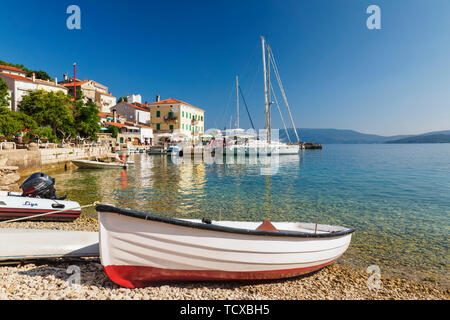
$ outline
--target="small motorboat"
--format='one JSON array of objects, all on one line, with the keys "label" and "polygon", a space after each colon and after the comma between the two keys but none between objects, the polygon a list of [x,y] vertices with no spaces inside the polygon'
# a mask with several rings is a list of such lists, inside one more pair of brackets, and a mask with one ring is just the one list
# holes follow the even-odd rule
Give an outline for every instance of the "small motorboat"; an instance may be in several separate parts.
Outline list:
[{"label": "small motorboat", "polygon": [[134,161],[128,161],[124,163],[118,161],[106,162],[99,161],[95,160],[72,160],[71,162],[75,164],[78,167],[84,169],[115,169],[119,168],[125,169],[129,167],[134,165]]},{"label": "small motorboat", "polygon": [[0,220],[2,221],[25,217],[29,217],[52,212],[56,213],[28,219],[26,220],[41,221],[72,221],[79,217],[81,213],[81,209],[79,203],[72,201],[67,201],[65,197],[60,197],[56,196],[54,187],[55,183],[55,179],[43,173],[35,173],[30,176],[22,183],[21,188],[23,192],[14,192],[0,191]]},{"label": "small motorboat", "polygon": [[183,151],[181,147],[177,145],[171,145],[167,150],[167,155],[170,156],[181,156],[183,155]]},{"label": "small motorboat", "polygon": [[98,232],[69,231],[51,230],[22,229],[0,229],[0,265],[9,261],[13,261],[56,258],[71,257],[99,257]]},{"label": "small motorboat", "polygon": [[163,155],[167,154],[167,150],[163,149],[165,148],[159,147],[155,147],[157,148],[151,148],[147,150],[147,154],[150,155]]},{"label": "small motorboat", "polygon": [[127,288],[145,287],[155,281],[168,280],[251,280],[288,278],[312,272],[333,263],[347,250],[354,230],[346,227],[309,223],[283,222],[273,223],[267,220],[262,222],[218,221],[168,218],[131,210],[122,209],[107,205],[96,205],[99,218],[99,246],[101,262],[107,275],[114,282]]}]

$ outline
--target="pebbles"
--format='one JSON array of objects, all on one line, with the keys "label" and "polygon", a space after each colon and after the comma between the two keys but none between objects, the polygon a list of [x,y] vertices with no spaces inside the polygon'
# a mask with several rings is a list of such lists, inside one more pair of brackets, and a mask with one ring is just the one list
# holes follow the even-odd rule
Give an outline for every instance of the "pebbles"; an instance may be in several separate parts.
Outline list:
[{"label": "pebbles", "polygon": [[[368,276],[365,272],[351,269],[338,265],[332,265],[313,274],[285,280],[251,282],[192,282],[156,283],[150,287],[138,289],[129,289],[120,287],[108,279],[97,259],[82,259],[69,262],[50,262],[32,263],[16,266],[0,266],[0,299],[19,299],[44,300],[48,299],[117,300],[150,300],[154,299],[163,300],[225,300],[229,299],[242,300],[274,300],[335,299],[450,299],[449,291],[438,287],[400,279],[382,279],[381,289],[369,289],[366,283]],[[73,279],[74,274],[66,272],[71,264],[80,267],[79,284]]]},{"label": "pebbles", "polygon": [[[120,287],[108,279],[98,259],[74,259],[70,261],[45,261],[30,263],[0,266],[0,300],[48,300],[74,299],[91,300],[154,300],[225,300],[229,299],[240,300],[288,300],[323,299],[450,299],[450,291],[433,283],[425,283],[401,279],[382,278],[380,289],[369,289],[367,282],[370,275],[362,270],[336,264],[332,265],[312,274],[285,280],[250,282],[194,282],[156,283],[152,286],[140,289],[129,289]],[[81,217],[72,223],[26,222],[7,224],[0,224],[0,228],[32,228],[45,229],[98,231],[97,221],[91,218]],[[78,269],[73,267],[67,272],[70,265],[79,267],[80,274],[73,271]]]}]

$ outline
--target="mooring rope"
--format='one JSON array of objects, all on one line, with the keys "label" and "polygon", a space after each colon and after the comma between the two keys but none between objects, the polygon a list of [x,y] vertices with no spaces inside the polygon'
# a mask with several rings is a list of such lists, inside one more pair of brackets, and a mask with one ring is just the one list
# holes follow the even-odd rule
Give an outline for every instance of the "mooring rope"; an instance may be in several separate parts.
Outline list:
[{"label": "mooring rope", "polygon": [[93,203],[88,205],[81,206],[65,209],[47,212],[48,213],[39,214],[31,216],[23,217],[5,221],[1,221],[0,224],[3,223],[8,223],[20,221],[24,220],[53,214],[67,211],[79,209],[82,209],[94,206],[100,203],[96,201],[96,202]]}]

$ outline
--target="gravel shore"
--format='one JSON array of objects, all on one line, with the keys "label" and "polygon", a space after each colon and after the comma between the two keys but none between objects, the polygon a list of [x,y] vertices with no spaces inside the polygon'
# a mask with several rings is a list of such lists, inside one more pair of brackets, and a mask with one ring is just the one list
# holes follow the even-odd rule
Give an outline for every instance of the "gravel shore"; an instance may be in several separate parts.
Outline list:
[{"label": "gravel shore", "polygon": [[[184,299],[213,300],[220,299],[249,300],[256,299],[260,300],[334,299],[440,299],[450,300],[450,291],[436,284],[419,282],[403,279],[381,278],[380,289],[369,289],[367,282],[370,276],[365,271],[338,264],[331,265],[312,274],[285,280],[250,282],[196,282],[156,283],[151,287],[140,289],[130,289],[122,288],[110,281],[104,272],[98,259],[75,259],[70,261],[43,261],[0,266],[0,299],[38,299],[90,299],[94,300],[115,299],[162,299],[177,300]],[[7,224],[0,224],[0,228],[29,228],[97,231],[98,227],[96,219],[81,217],[72,223],[26,222]],[[71,285],[77,278],[77,272],[67,272],[69,266],[78,266],[80,284]]]}]

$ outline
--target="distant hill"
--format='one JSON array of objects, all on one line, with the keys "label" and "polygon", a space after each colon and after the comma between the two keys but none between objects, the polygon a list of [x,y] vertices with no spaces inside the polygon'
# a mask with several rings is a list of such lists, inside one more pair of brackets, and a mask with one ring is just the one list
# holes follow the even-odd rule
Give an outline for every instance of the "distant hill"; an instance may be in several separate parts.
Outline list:
[{"label": "distant hill", "polygon": [[[406,135],[394,136],[389,137],[371,134],[365,134],[352,130],[330,129],[321,129],[297,128],[301,141],[308,142],[314,142],[320,144],[362,144],[385,143],[386,141],[410,137]],[[284,130],[279,130],[280,140],[287,142],[288,141],[287,136]],[[296,141],[294,130],[291,128],[287,130],[292,141]]]},{"label": "distant hill", "polygon": [[450,134],[425,134],[423,135],[409,137],[401,139],[387,141],[386,143],[450,143]]},{"label": "distant hill", "polygon": [[[297,128],[301,141],[306,142],[314,142],[320,144],[363,144],[386,143],[429,143],[448,142],[447,140],[450,135],[450,130],[431,132],[419,135],[407,135],[387,136],[383,136],[372,134],[361,133],[353,130],[328,129]],[[288,142],[287,136],[284,130],[279,129],[280,141]],[[287,130],[292,142],[296,140],[294,130],[291,128]]]}]

